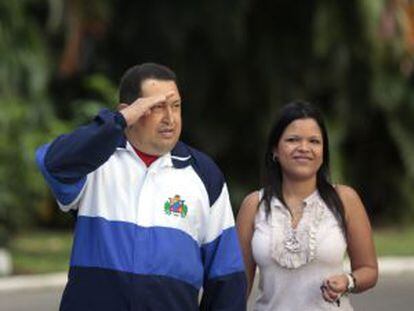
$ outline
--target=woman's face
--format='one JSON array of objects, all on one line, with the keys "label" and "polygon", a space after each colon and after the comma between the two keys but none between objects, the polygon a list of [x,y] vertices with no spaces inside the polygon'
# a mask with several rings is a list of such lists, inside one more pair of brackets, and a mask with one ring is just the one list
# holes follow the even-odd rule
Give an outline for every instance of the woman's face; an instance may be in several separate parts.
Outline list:
[{"label": "woman's face", "polygon": [[303,119],[296,119],[287,126],[281,136],[278,144],[273,151],[276,158],[280,164],[283,173],[283,177],[296,180],[304,180],[316,177],[317,172],[322,164],[323,160],[323,140],[321,130],[319,126],[315,120],[311,118],[305,118]]}]

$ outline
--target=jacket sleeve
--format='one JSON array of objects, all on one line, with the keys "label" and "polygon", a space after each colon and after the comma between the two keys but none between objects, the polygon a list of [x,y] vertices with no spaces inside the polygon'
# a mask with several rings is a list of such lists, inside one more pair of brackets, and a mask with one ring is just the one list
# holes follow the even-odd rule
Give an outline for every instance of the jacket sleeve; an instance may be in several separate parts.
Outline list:
[{"label": "jacket sleeve", "polygon": [[81,127],[69,134],[60,136],[51,143],[39,147],[36,152],[36,161],[45,179],[62,209],[67,210],[74,208],[73,204],[85,186],[88,174],[95,170],[109,159],[124,138],[123,131],[126,125],[125,120],[119,112],[112,112],[104,108],[94,119],[92,123]]},{"label": "jacket sleeve", "polygon": [[202,247],[202,251],[205,273],[203,289],[203,296],[201,301],[200,310],[211,310],[242,311],[246,309],[246,280],[243,261],[234,223],[234,219],[226,185],[223,184],[221,193],[211,207],[209,225],[207,229],[206,240]]}]

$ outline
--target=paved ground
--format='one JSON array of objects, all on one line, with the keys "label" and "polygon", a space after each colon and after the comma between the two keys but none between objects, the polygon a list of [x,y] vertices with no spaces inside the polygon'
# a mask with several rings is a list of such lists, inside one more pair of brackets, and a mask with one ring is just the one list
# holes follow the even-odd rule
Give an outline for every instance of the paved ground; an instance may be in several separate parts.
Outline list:
[{"label": "paved ground", "polygon": [[53,288],[33,289],[28,290],[5,292],[0,292],[0,311],[57,311],[59,306],[60,297],[63,290],[62,286],[57,288]]},{"label": "paved ground", "polygon": [[359,295],[354,295],[352,300],[355,310],[368,311],[410,311],[414,310],[413,302],[414,294],[414,273],[410,273],[400,274],[392,276],[381,276],[376,287],[370,291]]},{"label": "paved ground", "polygon": [[[410,273],[381,276],[378,286],[373,290],[363,294],[354,295],[352,299],[354,307],[356,311],[413,311],[412,299],[414,298],[414,273]],[[0,290],[0,311],[54,311],[58,310],[59,301],[63,288],[62,286],[50,286],[52,287],[33,288],[5,290]],[[250,306],[249,310],[252,310]]]},{"label": "paved ground", "polygon": [[[414,297],[414,272],[409,272],[407,273],[401,273],[381,276],[375,288],[362,294],[356,294],[351,296],[351,300],[355,311],[410,311],[414,310],[414,307],[412,302]],[[248,311],[252,310],[253,299],[249,299]]]}]

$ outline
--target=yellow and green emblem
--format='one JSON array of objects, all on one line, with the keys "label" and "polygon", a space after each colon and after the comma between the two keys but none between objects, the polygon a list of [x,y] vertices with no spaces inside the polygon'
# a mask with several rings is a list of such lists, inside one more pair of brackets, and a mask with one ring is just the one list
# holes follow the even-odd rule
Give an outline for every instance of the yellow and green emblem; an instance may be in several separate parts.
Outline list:
[{"label": "yellow and green emblem", "polygon": [[186,204],[184,204],[184,200],[181,200],[180,196],[178,195],[173,196],[175,197],[170,198],[165,202],[164,206],[164,210],[167,215],[170,215],[179,216],[183,218],[187,216],[188,208]]}]

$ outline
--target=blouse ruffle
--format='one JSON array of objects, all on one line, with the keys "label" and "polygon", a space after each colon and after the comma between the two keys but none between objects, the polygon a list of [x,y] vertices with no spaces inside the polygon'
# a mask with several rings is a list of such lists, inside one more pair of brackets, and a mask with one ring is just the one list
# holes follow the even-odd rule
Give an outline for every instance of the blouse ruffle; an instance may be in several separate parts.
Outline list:
[{"label": "blouse ruffle", "polygon": [[294,269],[304,265],[312,261],[315,257],[317,253],[316,238],[316,234],[327,207],[317,192],[305,199],[305,204],[302,216],[296,228],[292,228],[291,215],[278,199],[272,199],[271,226],[272,226],[271,243],[271,256],[279,265],[290,269]]}]

